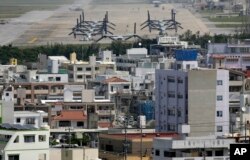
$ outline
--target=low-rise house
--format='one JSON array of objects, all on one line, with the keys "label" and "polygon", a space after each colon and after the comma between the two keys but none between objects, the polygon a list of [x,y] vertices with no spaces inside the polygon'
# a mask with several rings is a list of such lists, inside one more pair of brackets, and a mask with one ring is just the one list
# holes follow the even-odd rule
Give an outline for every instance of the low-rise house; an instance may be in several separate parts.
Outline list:
[{"label": "low-rise house", "polygon": [[1,124],[0,127],[0,151],[1,149],[0,155],[0,159],[9,160],[48,160],[49,158],[49,130],[45,129],[40,129],[38,130],[32,127],[29,128],[28,126],[17,125],[5,124]]},{"label": "low-rise house", "polygon": [[48,125],[48,113],[46,113],[43,111],[35,111],[37,112],[31,111],[15,111],[14,114],[14,124],[26,125],[30,125],[36,128],[38,128],[43,127]]},{"label": "low-rise house", "polygon": [[83,111],[77,110],[62,110],[57,116],[53,117],[52,124],[51,128],[63,128],[67,127],[80,128],[87,128],[87,116]]}]

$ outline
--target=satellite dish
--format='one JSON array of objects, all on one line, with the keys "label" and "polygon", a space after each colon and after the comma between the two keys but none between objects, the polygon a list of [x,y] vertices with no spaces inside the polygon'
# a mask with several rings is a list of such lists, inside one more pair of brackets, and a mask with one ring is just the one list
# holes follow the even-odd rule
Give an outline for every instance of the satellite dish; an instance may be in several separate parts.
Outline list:
[{"label": "satellite dish", "polygon": [[243,107],[241,108],[242,112],[246,112],[246,107]]}]

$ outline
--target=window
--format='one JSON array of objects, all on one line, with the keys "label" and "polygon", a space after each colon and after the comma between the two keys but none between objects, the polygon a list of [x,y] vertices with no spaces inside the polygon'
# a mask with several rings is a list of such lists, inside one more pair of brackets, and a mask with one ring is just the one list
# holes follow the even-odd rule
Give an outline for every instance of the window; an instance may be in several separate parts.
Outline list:
[{"label": "window", "polygon": [[168,109],[168,115],[173,116],[175,116],[175,110],[173,109]]},{"label": "window", "polygon": [[39,137],[39,142],[43,142],[46,141],[46,135],[39,135],[38,139]]},{"label": "window", "polygon": [[171,124],[168,125],[168,130],[171,131],[175,131],[175,125]]},{"label": "window", "polygon": [[177,112],[177,116],[180,117],[181,117],[181,111],[179,109]]},{"label": "window", "polygon": [[88,67],[87,66],[86,71],[91,71],[91,69],[92,68]]},{"label": "window", "polygon": [[84,77],[81,75],[77,75],[77,76],[78,79],[82,79]]},{"label": "window", "polygon": [[81,67],[77,67],[77,71],[82,71],[84,69]]},{"label": "window", "polygon": [[222,101],[223,100],[223,96],[222,95],[218,95],[217,97],[217,101]]},{"label": "window", "polygon": [[129,85],[126,85],[122,88],[126,89],[129,89]]},{"label": "window", "polygon": [[178,82],[179,83],[183,83],[183,80],[179,78],[178,79],[177,83]]},{"label": "window", "polygon": [[223,85],[223,81],[221,80],[217,80],[217,85]]},{"label": "window", "polygon": [[223,150],[217,150],[219,151],[215,151],[215,156],[223,156]]},{"label": "window", "polygon": [[35,142],[35,135],[25,135],[24,138],[24,142],[27,143],[31,143]]},{"label": "window", "polygon": [[169,93],[168,91],[168,98],[175,98],[175,93],[170,91]]},{"label": "window", "polygon": [[14,143],[19,143],[19,136],[17,136],[14,141]]},{"label": "window", "polygon": [[223,111],[217,111],[217,117],[222,117],[223,115]]},{"label": "window", "polygon": [[9,93],[6,93],[5,96],[9,96]]},{"label": "window", "polygon": [[19,155],[8,155],[8,159],[11,160],[19,160]]},{"label": "window", "polygon": [[99,70],[99,67],[95,67],[95,70]]},{"label": "window", "polygon": [[91,75],[86,75],[86,79],[91,79]]},{"label": "window", "polygon": [[48,77],[48,81],[53,81],[53,77]]},{"label": "window", "polygon": [[175,81],[174,77],[168,77],[168,82],[172,83],[176,82]]},{"label": "window", "polygon": [[77,123],[77,127],[84,127],[84,122],[78,121]]},{"label": "window", "polygon": [[26,124],[35,124],[35,118],[26,118]]},{"label": "window", "polygon": [[160,150],[156,149],[155,151],[155,155],[158,156],[160,156]]},{"label": "window", "polygon": [[164,157],[176,157],[176,156],[175,152],[172,152],[164,151]]},{"label": "window", "polygon": [[183,97],[183,95],[179,94],[176,96],[180,99],[184,98]]},{"label": "window", "polygon": [[61,77],[56,77],[56,81],[61,81]]},{"label": "window", "polygon": [[16,118],[16,123],[20,123],[21,122],[20,118]]},{"label": "window", "polygon": [[59,121],[59,127],[70,127],[71,125],[70,121]]},{"label": "window", "polygon": [[223,127],[221,126],[217,126],[217,132],[222,132],[223,131]]}]

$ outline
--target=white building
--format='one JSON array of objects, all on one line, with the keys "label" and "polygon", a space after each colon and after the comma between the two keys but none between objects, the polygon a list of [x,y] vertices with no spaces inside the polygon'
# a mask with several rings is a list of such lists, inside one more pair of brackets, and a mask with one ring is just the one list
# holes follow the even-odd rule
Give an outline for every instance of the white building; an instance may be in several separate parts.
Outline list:
[{"label": "white building", "polygon": [[204,160],[202,159],[211,160],[229,160],[229,148],[230,144],[234,143],[236,141],[233,139],[216,139],[216,138],[212,136],[207,136],[209,137],[188,137],[183,139],[161,138],[155,138],[153,144],[153,160]]},{"label": "white building", "polygon": [[[177,131],[178,125],[188,123],[190,126],[192,136],[215,135],[221,136],[229,132],[229,70],[203,69],[194,69],[192,70],[156,70],[156,89],[155,93],[156,101],[155,115],[156,119],[156,130],[160,132],[169,131]],[[182,67],[187,69],[189,64],[185,63],[186,66]]]},{"label": "white building", "polygon": [[40,128],[48,125],[48,113],[41,111],[31,112],[33,111],[15,111],[14,114],[14,124],[27,125],[28,125],[32,126],[36,128]]},{"label": "white building", "polygon": [[49,158],[49,130],[44,129],[40,130],[28,129],[20,125],[1,124],[0,135],[0,143],[1,141],[0,150],[1,150],[0,155],[0,159],[9,160],[48,160]]}]

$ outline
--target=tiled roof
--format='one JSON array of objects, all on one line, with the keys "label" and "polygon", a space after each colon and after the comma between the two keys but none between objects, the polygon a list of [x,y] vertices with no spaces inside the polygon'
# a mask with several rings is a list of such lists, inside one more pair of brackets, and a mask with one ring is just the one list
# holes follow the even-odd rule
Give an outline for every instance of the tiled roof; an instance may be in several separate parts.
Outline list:
[{"label": "tiled roof", "polygon": [[104,83],[108,83],[117,82],[129,82],[129,81],[116,77],[111,77],[113,78],[109,78],[104,81]]},{"label": "tiled roof", "polygon": [[87,117],[82,110],[65,110],[61,111],[60,115],[54,117],[54,120],[80,120],[78,121],[82,120],[86,120],[87,118]]},{"label": "tiled roof", "polygon": [[103,128],[107,128],[112,127],[112,123],[111,125],[110,122],[98,122],[98,127]]}]

